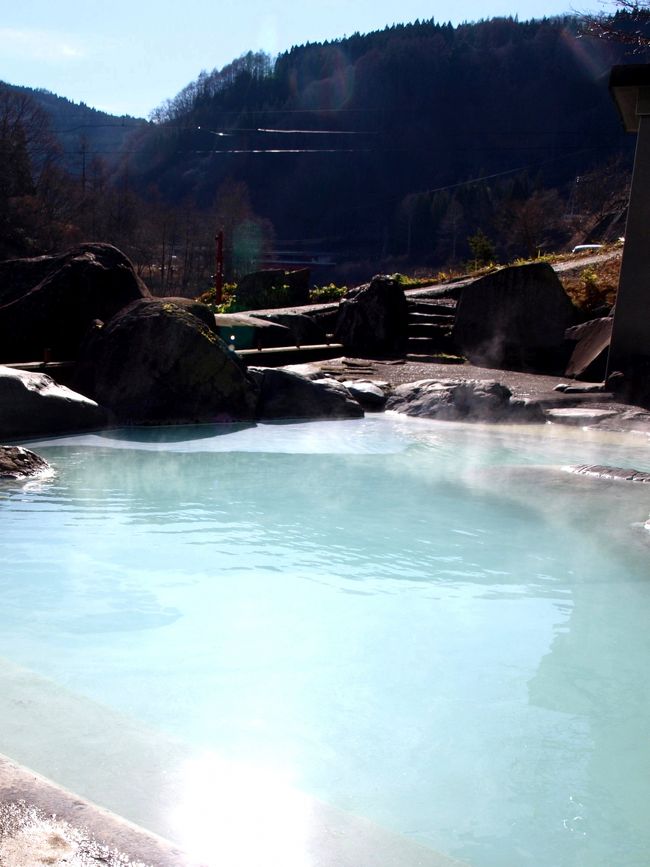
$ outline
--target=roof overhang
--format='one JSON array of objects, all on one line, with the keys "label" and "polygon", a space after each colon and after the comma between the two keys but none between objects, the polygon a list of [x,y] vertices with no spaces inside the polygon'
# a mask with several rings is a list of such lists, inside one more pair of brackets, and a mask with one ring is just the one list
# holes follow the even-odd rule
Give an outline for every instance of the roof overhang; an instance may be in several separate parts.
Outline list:
[{"label": "roof overhang", "polygon": [[616,104],[624,126],[627,132],[637,132],[639,128],[639,121],[641,116],[650,115],[650,64],[627,64],[612,67],[609,80],[609,90]]}]

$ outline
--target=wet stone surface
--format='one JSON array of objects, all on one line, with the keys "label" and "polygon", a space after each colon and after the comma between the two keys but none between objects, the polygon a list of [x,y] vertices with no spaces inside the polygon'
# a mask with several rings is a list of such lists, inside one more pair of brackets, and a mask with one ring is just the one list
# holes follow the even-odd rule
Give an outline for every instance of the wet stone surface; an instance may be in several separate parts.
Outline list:
[{"label": "wet stone surface", "polygon": [[44,475],[51,471],[50,465],[43,458],[26,448],[18,446],[0,446],[0,479],[5,478],[18,479]]},{"label": "wet stone surface", "polygon": [[644,472],[631,468],[623,468],[600,465],[580,465],[568,467],[569,471],[575,474],[610,480],[617,480],[650,483],[650,473]]},{"label": "wet stone surface", "polygon": [[67,822],[53,815],[49,816],[41,810],[22,801],[0,803],[0,864],[4,867],[36,867],[41,864],[56,867],[100,867],[154,867],[141,861],[135,861],[125,854],[111,849],[95,840],[82,829],[74,828]]}]

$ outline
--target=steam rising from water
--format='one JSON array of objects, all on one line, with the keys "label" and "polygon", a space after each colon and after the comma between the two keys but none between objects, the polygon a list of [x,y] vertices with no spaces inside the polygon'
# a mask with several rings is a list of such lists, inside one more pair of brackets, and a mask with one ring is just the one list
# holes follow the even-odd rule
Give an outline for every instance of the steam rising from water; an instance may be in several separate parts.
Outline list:
[{"label": "steam rising from water", "polygon": [[58,469],[56,478],[37,491],[17,490],[0,501],[4,525],[0,653],[140,722],[216,756],[214,766],[272,768],[291,785],[478,866],[642,864],[650,845],[648,751],[644,730],[650,711],[648,537],[641,525],[650,510],[648,487],[571,476],[557,469],[567,463],[607,463],[649,469],[645,453],[623,441],[545,427],[508,430],[386,417],[339,423],[116,431],[33,444]]}]

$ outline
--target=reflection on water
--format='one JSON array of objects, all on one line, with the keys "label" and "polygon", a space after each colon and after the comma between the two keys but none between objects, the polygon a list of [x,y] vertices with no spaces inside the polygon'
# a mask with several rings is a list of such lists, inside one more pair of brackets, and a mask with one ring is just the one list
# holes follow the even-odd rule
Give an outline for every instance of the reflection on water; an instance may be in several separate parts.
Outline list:
[{"label": "reflection on water", "polygon": [[480,867],[641,865],[650,844],[647,817],[650,747],[643,735],[648,718],[648,534],[641,526],[650,511],[650,492],[644,487],[571,476],[558,469],[566,463],[609,463],[644,468],[644,458],[622,443],[548,437],[543,429],[509,434],[477,428],[372,419],[361,422],[243,428],[212,438],[203,430],[158,429],[59,439],[36,448],[56,466],[58,476],[35,491],[13,487],[0,501],[3,524],[0,629],[0,652],[92,698],[229,761],[279,769],[293,785]]},{"label": "reflection on water", "polygon": [[256,427],[253,423],[243,423],[220,424],[172,425],[161,427],[132,427],[111,429],[92,435],[98,439],[118,441],[129,443],[158,444],[164,445],[178,443],[186,443],[195,440],[208,440],[223,436],[227,436]]},{"label": "reflection on water", "polygon": [[[583,781],[578,779],[565,805],[563,828],[580,841],[585,863],[645,864],[648,858],[648,806],[650,802],[650,755],[647,748],[650,701],[646,661],[650,658],[650,638],[647,627],[650,616],[650,595],[646,580],[633,582],[620,573],[614,585],[597,582],[575,586],[572,591],[572,614],[567,628],[557,633],[551,646],[529,683],[530,703],[575,720],[588,720],[588,753]],[[608,848],[606,854],[600,850],[604,843]]]}]

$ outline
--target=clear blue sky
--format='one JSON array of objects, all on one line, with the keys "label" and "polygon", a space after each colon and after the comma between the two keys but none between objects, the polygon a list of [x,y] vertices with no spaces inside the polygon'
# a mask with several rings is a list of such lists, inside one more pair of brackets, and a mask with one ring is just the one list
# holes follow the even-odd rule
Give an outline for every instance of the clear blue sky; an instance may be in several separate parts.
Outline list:
[{"label": "clear blue sky", "polygon": [[[518,15],[520,20],[572,11],[571,0],[473,0],[452,4],[438,0],[403,0],[399,3],[377,0],[186,0],[149,2],[140,0],[112,0],[108,2],[69,0],[5,0],[0,21],[0,79],[11,83],[44,88],[76,101],[117,114],[148,115],[151,110],[196,78],[201,70],[217,69],[248,50],[265,50],[273,55],[294,45],[380,29],[392,23],[405,23],[419,18],[456,23],[503,15]],[[604,9],[596,0],[587,0],[578,9]]]}]

